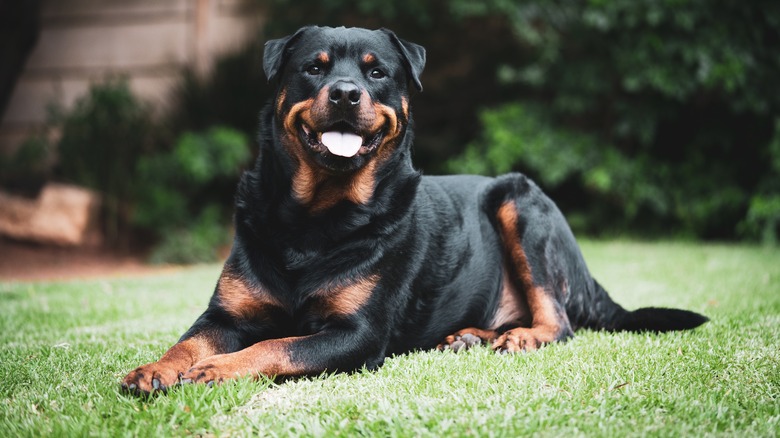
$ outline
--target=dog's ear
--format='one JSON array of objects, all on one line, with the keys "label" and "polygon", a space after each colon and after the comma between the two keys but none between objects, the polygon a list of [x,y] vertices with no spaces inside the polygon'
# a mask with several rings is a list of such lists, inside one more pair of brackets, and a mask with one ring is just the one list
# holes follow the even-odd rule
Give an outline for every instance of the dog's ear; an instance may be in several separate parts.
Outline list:
[{"label": "dog's ear", "polygon": [[381,31],[388,35],[393,43],[402,55],[406,69],[417,90],[422,92],[423,88],[420,79],[426,60],[426,53],[424,48],[420,45],[403,40],[397,37],[395,33],[388,29],[382,28]]},{"label": "dog's ear", "polygon": [[263,57],[263,68],[266,76],[269,82],[273,81],[277,75],[283,68],[293,44],[308,30],[313,26],[307,26],[300,29],[293,34],[279,39],[270,40],[265,43]]}]

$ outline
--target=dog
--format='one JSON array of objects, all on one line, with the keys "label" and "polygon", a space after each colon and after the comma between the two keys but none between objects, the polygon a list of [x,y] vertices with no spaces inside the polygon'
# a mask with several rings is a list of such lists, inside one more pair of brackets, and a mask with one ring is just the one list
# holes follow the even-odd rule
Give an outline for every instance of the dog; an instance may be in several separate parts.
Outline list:
[{"label": "dog", "polygon": [[263,59],[265,75],[275,88],[274,98],[261,113],[260,154],[253,169],[243,174],[236,193],[235,240],[207,309],[187,332],[159,360],[133,370],[120,382],[123,390],[137,394],[163,392],[177,384],[197,382],[211,384],[242,376],[296,376],[379,367],[387,356],[435,348],[455,351],[484,343],[499,352],[531,351],[553,342],[567,340],[578,329],[661,332],[696,328],[708,318],[686,310],[651,308],[628,311],[614,302],[589,272],[570,228],[556,205],[529,178],[517,173],[494,178],[478,176],[424,176],[412,166],[413,123],[410,102],[411,85],[422,92],[420,77],[427,57],[424,48],[385,29],[306,27],[287,37],[266,42]]}]

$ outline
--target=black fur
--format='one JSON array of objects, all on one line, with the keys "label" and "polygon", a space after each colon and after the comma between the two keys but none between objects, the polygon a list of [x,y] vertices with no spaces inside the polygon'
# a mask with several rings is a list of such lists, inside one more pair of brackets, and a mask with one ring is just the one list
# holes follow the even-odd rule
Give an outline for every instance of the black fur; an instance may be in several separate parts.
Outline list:
[{"label": "black fur", "polygon": [[[275,303],[243,319],[231,314],[224,292],[218,287],[205,313],[180,340],[203,336],[218,353],[241,353],[273,339],[293,339],[282,353],[301,368],[276,370],[278,374],[314,373],[379,366],[388,355],[433,348],[455,331],[470,327],[496,330],[496,334],[520,326],[530,327],[539,318],[527,308],[498,327],[491,327],[502,303],[502,290],[509,285],[521,307],[527,306],[528,285],[539,286],[552,304],[547,317],[556,321],[555,340],[568,338],[579,328],[660,332],[693,328],[708,320],[699,314],[680,310],[647,308],[629,312],[616,304],[592,277],[564,217],[552,201],[529,179],[517,173],[495,178],[475,176],[422,176],[411,164],[412,120],[408,107],[410,82],[421,90],[420,76],[425,62],[425,50],[384,30],[305,27],[290,37],[267,42],[264,56],[265,72],[276,89],[276,99],[262,111],[260,125],[260,155],[254,168],[243,176],[237,192],[234,246],[224,269],[242,280],[247,298],[262,293],[272,296]],[[371,153],[343,159],[286,139],[284,119],[295,104],[316,97],[321,89],[340,77],[354,81],[372,101],[390,107],[398,116],[400,131],[397,143]],[[309,163],[329,181],[347,181],[375,160],[370,195],[364,202],[337,198],[322,209],[313,208],[319,194],[305,202],[295,188],[301,181],[301,160]],[[363,279],[376,282],[353,312],[323,315],[322,309],[339,300],[321,294]],[[375,79],[360,62],[365,53],[375,54],[386,77]],[[527,260],[523,266],[511,266],[510,248],[514,244]],[[499,231],[508,226],[517,241],[507,244]],[[509,202],[514,208],[501,220],[499,210]],[[320,70],[311,69],[312,62],[322,64]],[[516,217],[516,222],[507,224],[506,217]],[[270,372],[256,366],[251,372]]]}]

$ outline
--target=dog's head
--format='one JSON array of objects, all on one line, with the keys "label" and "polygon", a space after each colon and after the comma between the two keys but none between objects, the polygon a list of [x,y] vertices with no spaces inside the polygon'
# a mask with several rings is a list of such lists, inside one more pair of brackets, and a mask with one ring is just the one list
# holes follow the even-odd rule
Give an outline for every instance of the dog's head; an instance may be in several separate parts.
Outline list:
[{"label": "dog's head", "polygon": [[286,150],[300,166],[305,166],[303,178],[322,180],[326,175],[340,177],[352,175],[389,158],[402,140],[409,121],[409,82],[413,83],[418,89],[422,89],[419,78],[425,62],[425,51],[421,46],[401,40],[392,31],[349,28],[304,27],[291,36],[266,42],[264,56],[264,70],[269,80],[278,84],[274,105],[274,115],[281,132],[279,139]]}]

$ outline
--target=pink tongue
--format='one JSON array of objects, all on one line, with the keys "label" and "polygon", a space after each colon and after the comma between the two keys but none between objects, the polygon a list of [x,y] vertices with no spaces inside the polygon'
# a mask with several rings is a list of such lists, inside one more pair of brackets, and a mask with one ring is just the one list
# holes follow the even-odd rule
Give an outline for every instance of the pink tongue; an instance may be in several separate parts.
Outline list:
[{"label": "pink tongue", "polygon": [[344,157],[352,157],[357,154],[362,144],[362,139],[360,136],[347,132],[329,131],[331,132],[324,132],[321,137],[322,144],[325,145],[332,154]]}]

